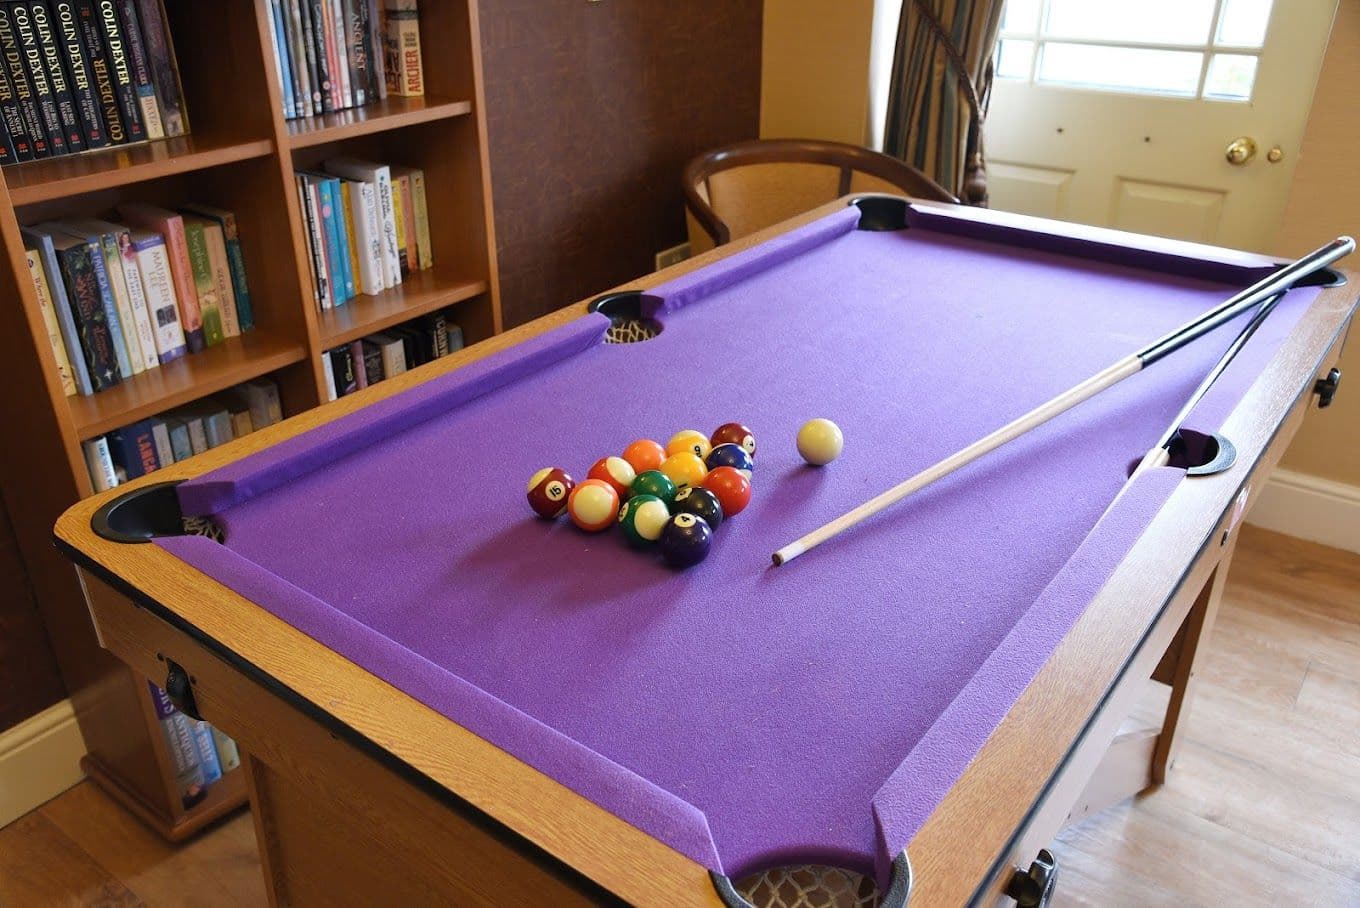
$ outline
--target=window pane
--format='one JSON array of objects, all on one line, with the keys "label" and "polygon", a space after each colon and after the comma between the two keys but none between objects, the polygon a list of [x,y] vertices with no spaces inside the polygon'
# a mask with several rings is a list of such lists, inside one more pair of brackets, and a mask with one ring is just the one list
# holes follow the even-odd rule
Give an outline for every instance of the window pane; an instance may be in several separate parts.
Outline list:
[{"label": "window pane", "polygon": [[999,42],[997,60],[996,75],[1001,78],[1028,80],[1030,72],[1030,63],[1034,46],[1031,40],[1004,39]]},{"label": "window pane", "polygon": [[1243,47],[1259,47],[1263,45],[1272,6],[1272,0],[1225,0],[1218,31],[1217,43]]},{"label": "window pane", "polygon": [[1141,0],[1132,3],[1127,0],[1051,0],[1044,30],[1045,36],[1173,44],[1205,44],[1208,40],[1215,0]]},{"label": "window pane", "polygon": [[1204,90],[1205,97],[1234,100],[1250,100],[1257,66],[1257,57],[1249,55],[1215,54],[1211,59]]},{"label": "window pane", "polygon": [[1001,28],[1003,32],[1019,32],[1032,34],[1036,31],[1039,17],[1040,0],[1006,0],[1003,15]]},{"label": "window pane", "polygon": [[1196,52],[1066,44],[1049,42],[1042,46],[1037,81],[1085,87],[1194,96],[1197,90],[1203,55]]}]

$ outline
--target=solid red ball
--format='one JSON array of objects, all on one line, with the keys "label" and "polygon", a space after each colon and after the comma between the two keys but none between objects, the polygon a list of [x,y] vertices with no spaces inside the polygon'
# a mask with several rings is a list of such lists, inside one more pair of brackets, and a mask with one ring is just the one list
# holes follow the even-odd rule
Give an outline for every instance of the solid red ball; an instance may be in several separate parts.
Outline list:
[{"label": "solid red ball", "polygon": [[707,474],[700,485],[712,492],[718,497],[724,516],[730,518],[744,510],[751,500],[752,490],[750,480],[740,471],[732,467],[720,466]]}]

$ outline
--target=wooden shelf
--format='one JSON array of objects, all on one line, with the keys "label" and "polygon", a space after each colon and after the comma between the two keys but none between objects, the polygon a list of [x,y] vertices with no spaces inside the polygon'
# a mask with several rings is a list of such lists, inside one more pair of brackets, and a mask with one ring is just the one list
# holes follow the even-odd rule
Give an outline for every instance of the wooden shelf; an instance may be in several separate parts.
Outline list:
[{"label": "wooden shelf", "polygon": [[248,800],[243,766],[228,772],[219,780],[208,787],[205,799],[186,811],[172,816],[164,816],[149,807],[143,797],[126,787],[117,773],[105,767],[94,757],[87,755],[80,760],[81,770],[99,785],[102,790],[170,842],[182,842],[214,822],[247,806]]},{"label": "wooden shelf", "polygon": [[383,100],[357,108],[288,121],[289,145],[294,149],[307,147],[368,134],[469,114],[472,109],[470,101],[441,99],[429,96],[417,97],[390,96]]},{"label": "wooden shelf", "polygon": [[486,293],[489,285],[483,280],[463,280],[436,267],[411,274],[402,284],[376,295],[359,295],[339,307],[319,313],[319,326],[322,349],[328,349],[416,317]]},{"label": "wooden shelf", "polygon": [[229,138],[190,135],[6,166],[3,175],[15,207],[217,166],[272,154],[275,144],[269,139],[243,142]]},{"label": "wooden shelf", "polygon": [[67,397],[78,438],[85,440],[303,360],[307,356],[303,343],[275,338],[256,330],[224,341],[199,353],[191,353],[158,368],[134,376],[109,389],[87,396]]}]

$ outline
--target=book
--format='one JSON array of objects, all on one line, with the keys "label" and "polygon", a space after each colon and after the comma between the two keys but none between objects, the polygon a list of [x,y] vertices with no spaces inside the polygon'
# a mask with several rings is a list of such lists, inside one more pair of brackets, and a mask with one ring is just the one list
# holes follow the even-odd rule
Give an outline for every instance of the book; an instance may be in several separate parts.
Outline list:
[{"label": "book", "polygon": [[199,764],[199,754],[188,719],[173,704],[165,693],[152,682],[148,682],[155,714],[174,766],[177,788],[179,792],[182,806],[187,809],[202,801],[206,797],[207,791]]},{"label": "book", "polygon": [[310,0],[288,0],[291,20],[295,29],[294,42],[294,63],[300,70],[300,80],[303,86],[307,103],[306,107],[308,116],[318,115],[323,112],[315,58],[315,49],[312,38],[310,18]]},{"label": "book", "polygon": [[214,448],[232,441],[234,437],[230,413],[225,407],[211,402],[203,417],[203,424],[209,448]]},{"label": "book", "polygon": [[168,428],[174,461],[179,462],[191,457],[194,453],[191,444],[188,426],[182,418],[172,414],[168,414],[164,417]]},{"label": "book", "polygon": [[176,411],[176,416],[183,420],[188,431],[192,454],[199,454],[209,449],[204,423],[203,415],[185,410]]},{"label": "book", "polygon": [[223,774],[232,771],[241,765],[241,760],[239,754],[239,749],[235,741],[214,726],[210,726],[211,732]]},{"label": "book", "polygon": [[355,340],[348,345],[350,357],[353,367],[354,378],[356,389],[365,389],[369,384],[365,361],[365,355],[362,340]]},{"label": "book", "polygon": [[163,364],[183,356],[186,351],[186,340],[181,326],[169,258],[164,238],[157,232],[137,229],[129,231],[130,245],[135,258],[144,298],[153,328],[154,345],[159,361]]},{"label": "book", "polygon": [[7,4],[12,28],[16,37],[37,106],[39,116],[46,131],[53,155],[64,155],[71,151],[58,109],[32,18],[31,4],[22,0],[8,0]]},{"label": "book", "polygon": [[55,253],[58,258],[79,336],[79,344],[85,356],[93,390],[98,391],[119,383],[125,375],[121,370],[119,348],[109,321],[111,306],[106,307],[104,293],[99,275],[103,270],[102,259],[98,244],[70,234],[56,224],[41,224],[36,228],[52,235]]},{"label": "book", "polygon": [[73,0],[52,0],[51,8],[55,22],[57,42],[62,53],[64,68],[69,78],[69,84],[87,148],[92,149],[107,147],[110,143],[101,112],[100,104],[89,66]]},{"label": "book", "polygon": [[358,278],[357,289],[364,294],[378,294],[385,288],[383,273],[383,254],[375,183],[347,180],[346,185],[349,190],[348,220],[355,241],[358,264]]},{"label": "book", "polygon": [[313,183],[300,174],[296,177],[299,189],[300,201],[307,229],[308,246],[312,260],[311,273],[315,288],[318,305],[324,311],[333,307],[328,266],[325,255],[325,245],[320,213],[320,204],[316,187]]},{"label": "book", "polygon": [[320,227],[320,236],[326,268],[327,283],[330,293],[332,306],[339,306],[349,298],[346,293],[338,228],[336,221],[338,213],[333,199],[332,182],[324,175],[308,173],[304,175],[309,185],[309,192],[315,194]]},{"label": "book", "polygon": [[165,241],[176,300],[179,308],[180,322],[190,352],[201,352],[206,346],[202,316],[182,218],[173,212],[144,203],[123,203],[118,206],[119,215],[130,225],[161,234]]},{"label": "book", "polygon": [[423,330],[427,335],[431,359],[441,358],[449,353],[446,316],[441,311],[427,315],[423,318],[421,324]]},{"label": "book", "polygon": [[325,171],[340,177],[375,184],[383,250],[383,271],[384,287],[394,287],[402,280],[397,244],[390,167],[353,158],[339,157],[325,160],[324,165]]},{"label": "book", "polygon": [[134,93],[147,138],[153,140],[164,138],[165,132],[161,119],[151,75],[151,68],[134,0],[116,0],[117,16],[126,45],[126,54]]},{"label": "book", "polygon": [[387,98],[386,66],[384,54],[384,40],[383,13],[381,0],[360,0],[364,11],[367,38],[365,48],[370,70],[370,83],[369,88],[371,99],[382,100]]},{"label": "book", "polygon": [[59,379],[65,395],[70,396],[76,394],[77,388],[70,361],[60,330],[52,297],[39,252],[36,248],[25,248],[26,262],[34,287],[42,317],[57,368]]},{"label": "book", "polygon": [[0,3],[0,52],[14,96],[34,158],[51,157],[52,150],[27,71],[18,37],[14,30],[8,3]]},{"label": "book", "polygon": [[392,179],[392,201],[398,257],[398,267],[403,278],[410,274],[412,257],[408,254],[408,242],[407,223],[405,211],[405,200],[401,191],[400,180],[394,175]]},{"label": "book", "polygon": [[161,0],[136,0],[136,4],[158,110],[163,129],[167,138],[186,134],[189,128],[174,50]]},{"label": "book", "polygon": [[364,47],[366,40],[366,27],[362,10],[364,6],[363,0],[342,0],[345,40],[349,55],[348,66],[353,106],[362,106],[369,102],[368,92],[369,78],[367,56]]},{"label": "book", "polygon": [[3,126],[5,142],[0,152],[3,156],[0,162],[5,164],[34,159],[34,152],[20,108],[19,101],[9,77],[7,65],[0,65],[0,126]]},{"label": "book", "polygon": [[386,22],[385,49],[388,93],[400,96],[420,96],[424,94],[423,73],[419,32],[417,0],[385,0]]},{"label": "book", "polygon": [[349,287],[352,296],[357,293],[361,280],[359,269],[357,235],[352,222],[351,213],[352,208],[351,197],[351,182],[343,180],[339,182],[341,222],[345,226],[346,244],[345,254],[349,274],[353,283]]},{"label": "book", "polygon": [[370,336],[365,340],[377,347],[381,358],[383,375],[388,379],[407,371],[404,346],[400,339],[385,333],[379,333]]},{"label": "book", "polygon": [[82,442],[83,453],[95,492],[105,491],[118,485],[119,481],[110,453],[106,437],[100,437]]},{"label": "book", "polygon": [[103,29],[93,0],[73,0],[84,52],[90,70],[93,86],[101,115],[110,144],[125,144],[130,140],[128,128],[120,109],[116,80],[109,61],[102,37]]},{"label": "book", "polygon": [[461,326],[455,323],[448,323],[446,330],[446,338],[448,346],[448,352],[455,352],[464,348],[464,338]]},{"label": "book", "polygon": [[114,466],[122,470],[127,480],[133,480],[159,469],[160,465],[156,452],[151,426],[149,420],[142,420],[111,432],[106,436]]},{"label": "book", "polygon": [[31,15],[33,29],[42,58],[53,100],[67,146],[68,151],[75,152],[85,150],[87,145],[81,123],[81,118],[64,65],[55,23],[47,0],[31,0],[28,5]]},{"label": "book", "polygon": [[217,293],[216,284],[203,220],[191,217],[182,219],[187,252],[201,316],[205,340],[208,347],[220,344],[224,338],[223,321],[220,300]]},{"label": "book", "polygon": [[95,219],[83,219],[72,223],[78,230],[85,232],[90,238],[99,237],[129,356],[132,361],[132,374],[159,367],[151,319],[128,229],[121,225]]},{"label": "book", "polygon": [[83,395],[92,394],[95,389],[92,384],[86,354],[81,345],[81,335],[67,290],[63,272],[57,257],[53,233],[35,228],[21,227],[21,235],[26,243],[36,249],[42,264],[48,288],[77,391]]},{"label": "book", "polygon": [[247,403],[243,400],[228,394],[226,398],[232,433],[233,438],[240,438],[252,433],[255,429]]},{"label": "book", "polygon": [[173,464],[175,460],[167,420],[159,417],[149,420],[155,450],[158,463],[162,466]]},{"label": "book", "polygon": [[225,239],[221,225],[215,221],[192,213],[184,215],[187,230],[191,222],[201,229],[208,256],[213,288],[219,307],[219,314],[224,338],[239,336],[240,330]]},{"label": "book", "polygon": [[332,362],[334,384],[337,397],[341,397],[358,390],[355,365],[349,345],[344,345],[328,352]]},{"label": "book", "polygon": [[[111,264],[105,254],[104,236],[99,230],[78,222],[57,222],[51,225],[92,244],[94,249],[91,259],[121,375],[128,378],[145,370],[137,348],[135,328],[130,310],[126,308],[126,286],[115,292],[114,277],[121,279],[121,263],[115,255]],[[113,247],[116,254],[116,242]]]},{"label": "book", "polygon": [[366,385],[374,385],[388,377],[383,367],[383,351],[378,345],[367,339],[363,339],[359,342],[362,355],[363,371]]},{"label": "book", "polygon": [[303,26],[307,35],[309,63],[312,68],[314,93],[319,93],[320,112],[332,112],[336,109],[332,87],[328,58],[325,47],[325,22],[324,9],[328,0],[303,0]]},{"label": "book", "polygon": [[327,12],[328,27],[327,32],[327,42],[334,82],[337,108],[346,109],[355,106],[350,81],[347,33],[341,0],[330,0]]},{"label": "book", "polygon": [[120,110],[129,141],[140,141],[148,138],[133,78],[132,68],[122,25],[118,18],[116,0],[94,0],[98,16],[102,39]]},{"label": "book", "polygon": [[[409,188],[409,197],[403,194],[403,200],[406,205],[404,212],[409,214],[408,233],[413,227],[415,236],[416,261],[411,264],[413,268],[424,270],[433,266],[433,252],[430,235],[424,170],[416,168],[393,165],[391,171],[394,179],[402,179],[403,193]],[[412,244],[408,238],[408,247]]]},{"label": "book", "polygon": [[282,421],[283,417],[278,386],[272,380],[265,378],[249,380],[238,387],[247,399],[250,408],[252,425],[256,430]]},{"label": "book", "polygon": [[274,56],[275,74],[280,86],[282,114],[285,119],[292,118],[295,114],[293,87],[288,69],[287,56],[280,18],[280,0],[269,0],[266,5],[271,46]]},{"label": "book", "polygon": [[352,250],[347,213],[341,180],[331,177],[327,182],[331,200],[337,237],[337,256],[341,265],[340,270],[346,299],[352,299],[356,294],[356,282],[352,265]]},{"label": "book", "polygon": [[238,326],[242,332],[251,330],[254,326],[253,309],[251,303],[243,251],[239,236],[235,214],[231,211],[197,203],[192,203],[182,206],[183,210],[192,212],[216,222],[221,227],[225,241]]},{"label": "book", "polygon": [[222,777],[222,770],[210,726],[206,721],[190,719],[189,722],[205,786],[214,783]]},{"label": "book", "polygon": [[323,352],[321,357],[327,397],[328,402],[333,401],[337,399],[337,394],[332,359],[329,352]]}]

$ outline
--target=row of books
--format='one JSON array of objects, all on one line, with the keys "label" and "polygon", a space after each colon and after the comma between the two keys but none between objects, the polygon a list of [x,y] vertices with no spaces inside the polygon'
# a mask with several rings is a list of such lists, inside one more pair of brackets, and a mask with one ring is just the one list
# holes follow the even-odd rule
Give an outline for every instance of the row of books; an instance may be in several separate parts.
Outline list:
[{"label": "row of books", "polygon": [[167,694],[153,683],[148,681],[155,714],[175,768],[176,784],[184,808],[194,807],[206,797],[208,788],[225,774],[239,767],[241,762],[239,751],[235,741],[205,721],[192,719],[176,708]]},{"label": "row of books", "polygon": [[463,348],[464,342],[461,327],[451,321],[446,313],[438,312],[323,352],[322,363],[327,382],[328,400],[334,400]]},{"label": "row of books", "polygon": [[351,158],[338,157],[326,160],[321,171],[296,171],[295,180],[305,223],[314,299],[321,311],[341,306],[359,294],[375,294],[399,284],[412,272],[434,266],[423,170]]},{"label": "row of books", "polygon": [[84,454],[95,491],[103,491],[281,421],[282,409],[277,385],[271,379],[259,378],[153,418],[142,420],[83,443]]},{"label": "row of books", "polygon": [[417,0],[271,0],[267,5],[276,72],[282,91],[283,115],[287,120],[364,106],[391,95],[418,96],[424,93],[418,22]]},{"label": "row of books", "polygon": [[170,33],[161,0],[6,0],[0,3],[0,124],[3,128],[0,163],[6,164],[186,134],[188,125]]},{"label": "row of books", "polygon": [[46,222],[22,229],[28,265],[66,395],[89,395],[192,352],[198,352],[252,328],[254,321],[244,260],[233,213],[210,206],[189,203],[176,212],[143,203],[124,203],[116,210],[123,224],[93,218]]}]

